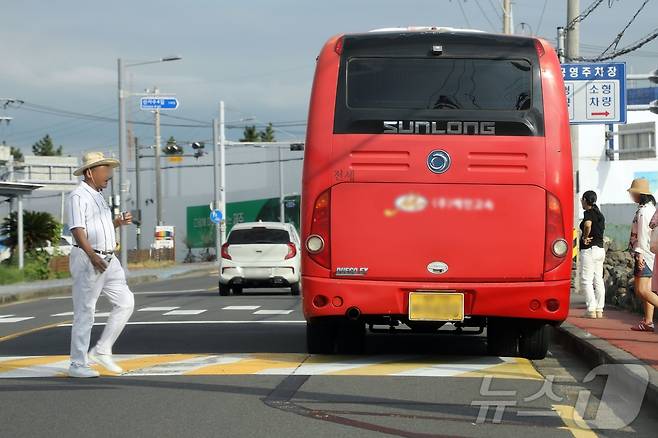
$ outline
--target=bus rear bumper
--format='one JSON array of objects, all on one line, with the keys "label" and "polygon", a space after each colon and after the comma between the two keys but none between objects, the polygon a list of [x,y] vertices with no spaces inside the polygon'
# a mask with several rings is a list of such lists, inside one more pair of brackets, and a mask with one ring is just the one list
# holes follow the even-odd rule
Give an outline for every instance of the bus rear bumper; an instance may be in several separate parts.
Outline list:
[{"label": "bus rear bumper", "polygon": [[348,280],[302,276],[303,308],[306,319],[329,316],[344,316],[349,308],[357,307],[362,317],[391,315],[405,318],[408,314],[409,293],[413,291],[459,292],[464,294],[464,316],[520,318],[538,319],[558,323],[565,320],[569,312],[570,280],[498,283],[448,283]]}]

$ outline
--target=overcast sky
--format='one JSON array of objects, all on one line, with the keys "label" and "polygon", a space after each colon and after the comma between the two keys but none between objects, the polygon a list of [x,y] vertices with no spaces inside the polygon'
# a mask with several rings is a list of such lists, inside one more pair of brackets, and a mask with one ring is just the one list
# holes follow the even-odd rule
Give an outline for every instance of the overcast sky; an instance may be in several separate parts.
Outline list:
[{"label": "overcast sky", "polygon": [[[112,117],[117,116],[116,59],[147,60],[173,54],[183,56],[181,61],[128,68],[128,84],[134,93],[156,85],[164,92],[176,93],[182,107],[172,115],[207,121],[215,117],[219,100],[226,100],[228,122],[254,116],[258,122],[304,121],[306,116],[315,58],[326,39],[337,33],[363,31],[382,27],[416,25],[434,25],[477,28],[487,31],[500,30],[499,0],[344,0],[322,1],[264,0],[111,1],[6,0],[2,4],[0,34],[0,97],[14,97],[30,103],[66,110]],[[109,150],[117,145],[117,124],[63,118],[12,107],[0,111],[0,116],[15,117],[11,124],[0,126],[0,140],[21,147],[26,153],[37,139],[47,133],[71,155],[92,149]],[[582,54],[596,55],[609,44],[643,0],[605,1],[581,26]],[[516,31],[537,34],[553,40],[558,26],[565,24],[566,0],[514,0],[514,22]],[[658,22],[658,0],[653,0],[626,33],[620,46],[631,43],[653,30]],[[645,72],[658,67],[658,39],[631,55],[622,58],[633,72]],[[181,140],[210,139],[210,128],[183,128],[163,127],[163,138],[172,135]],[[134,98],[128,102],[130,119],[148,121],[153,116],[138,109],[138,102]],[[150,143],[153,134],[151,126],[137,126],[134,131],[142,143]],[[278,133],[279,138],[303,138],[304,127],[292,127]],[[237,139],[242,131],[231,130],[228,137]],[[163,117],[163,122],[186,123],[181,121]],[[583,10],[591,1],[581,0]]]}]

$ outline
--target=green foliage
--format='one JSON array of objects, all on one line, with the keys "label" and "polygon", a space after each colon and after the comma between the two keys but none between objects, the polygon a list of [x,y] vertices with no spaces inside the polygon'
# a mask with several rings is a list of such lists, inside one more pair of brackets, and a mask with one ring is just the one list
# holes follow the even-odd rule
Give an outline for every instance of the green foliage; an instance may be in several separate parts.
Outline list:
[{"label": "green foliage", "polygon": [[243,133],[243,138],[239,140],[241,141],[239,142],[256,142],[260,141],[260,136],[257,130],[255,125],[251,125],[253,126],[245,126]]},{"label": "green foliage", "polygon": [[15,161],[23,161],[24,156],[21,150],[20,149],[13,146],[11,146],[10,149],[10,153]]},{"label": "green foliage", "polygon": [[59,147],[55,148],[53,141],[49,134],[46,134],[43,138],[38,141],[32,146],[32,150],[34,155],[43,156],[61,156],[64,148],[60,145]]},{"label": "green foliage", "polygon": [[264,130],[259,133],[261,141],[266,142],[272,142],[276,141],[275,139],[275,135],[272,123],[269,123]]},{"label": "green foliage", "polygon": [[[46,246],[46,242],[49,241],[56,245],[59,243],[62,227],[52,215],[46,212],[28,211],[24,211],[23,217],[24,241],[24,251],[29,251]],[[5,239],[2,240],[2,244],[12,249],[12,253],[16,249],[18,242],[18,219],[16,211],[7,216],[0,226],[0,235],[4,235]]]},{"label": "green foliage", "polygon": [[12,257],[10,260],[0,264],[0,285],[19,283],[19,282],[44,280],[58,278],[65,278],[70,275],[68,272],[54,273],[50,271],[49,266],[51,256],[47,253],[43,251],[32,251],[25,254],[25,264],[23,270],[18,269],[16,257]]}]

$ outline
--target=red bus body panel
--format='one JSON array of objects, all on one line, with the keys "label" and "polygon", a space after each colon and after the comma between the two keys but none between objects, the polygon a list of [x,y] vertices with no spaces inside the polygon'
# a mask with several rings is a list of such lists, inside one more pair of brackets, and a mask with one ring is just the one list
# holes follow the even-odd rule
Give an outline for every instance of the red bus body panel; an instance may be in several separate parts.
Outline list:
[{"label": "red bus body panel", "polygon": [[[556,54],[546,41],[536,40],[544,53],[539,59],[544,110],[544,136],[480,136],[349,134],[333,134],[340,55],[335,51],[338,35],[327,42],[318,58],[310,104],[302,187],[302,243],[311,235],[314,205],[319,195],[329,189],[331,193],[330,239],[330,268],[320,265],[304,247],[302,258],[303,309],[306,318],[343,315],[352,306],[358,307],[362,315],[407,315],[409,291],[463,291],[465,298],[465,315],[531,318],[555,322],[564,321],[568,312],[571,269],[571,252],[553,269],[545,271],[547,192],[560,201],[565,239],[570,243],[573,216],[571,151],[567,110],[560,66]],[[436,148],[448,151],[452,158],[452,168],[439,179],[427,169],[427,155]],[[335,277],[336,267],[368,267],[367,276]],[[450,267],[441,277],[429,272],[427,264],[435,261],[445,262]],[[317,295],[326,296],[328,304],[317,307],[313,301]],[[546,305],[548,299],[559,300],[560,307],[552,312]]]}]

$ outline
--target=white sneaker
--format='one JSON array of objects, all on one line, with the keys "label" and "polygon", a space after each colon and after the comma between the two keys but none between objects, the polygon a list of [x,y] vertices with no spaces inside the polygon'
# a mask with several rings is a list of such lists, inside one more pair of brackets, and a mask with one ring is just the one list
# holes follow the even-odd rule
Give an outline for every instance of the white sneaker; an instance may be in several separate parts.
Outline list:
[{"label": "white sneaker", "polygon": [[94,363],[102,366],[112,373],[119,374],[123,373],[123,369],[113,361],[112,355],[108,354],[102,354],[97,352],[95,347],[89,351],[88,356],[89,360]]},{"label": "white sneaker", "polygon": [[68,371],[68,376],[74,378],[92,378],[99,377],[100,373],[88,366],[84,366],[76,365],[71,364]]}]

